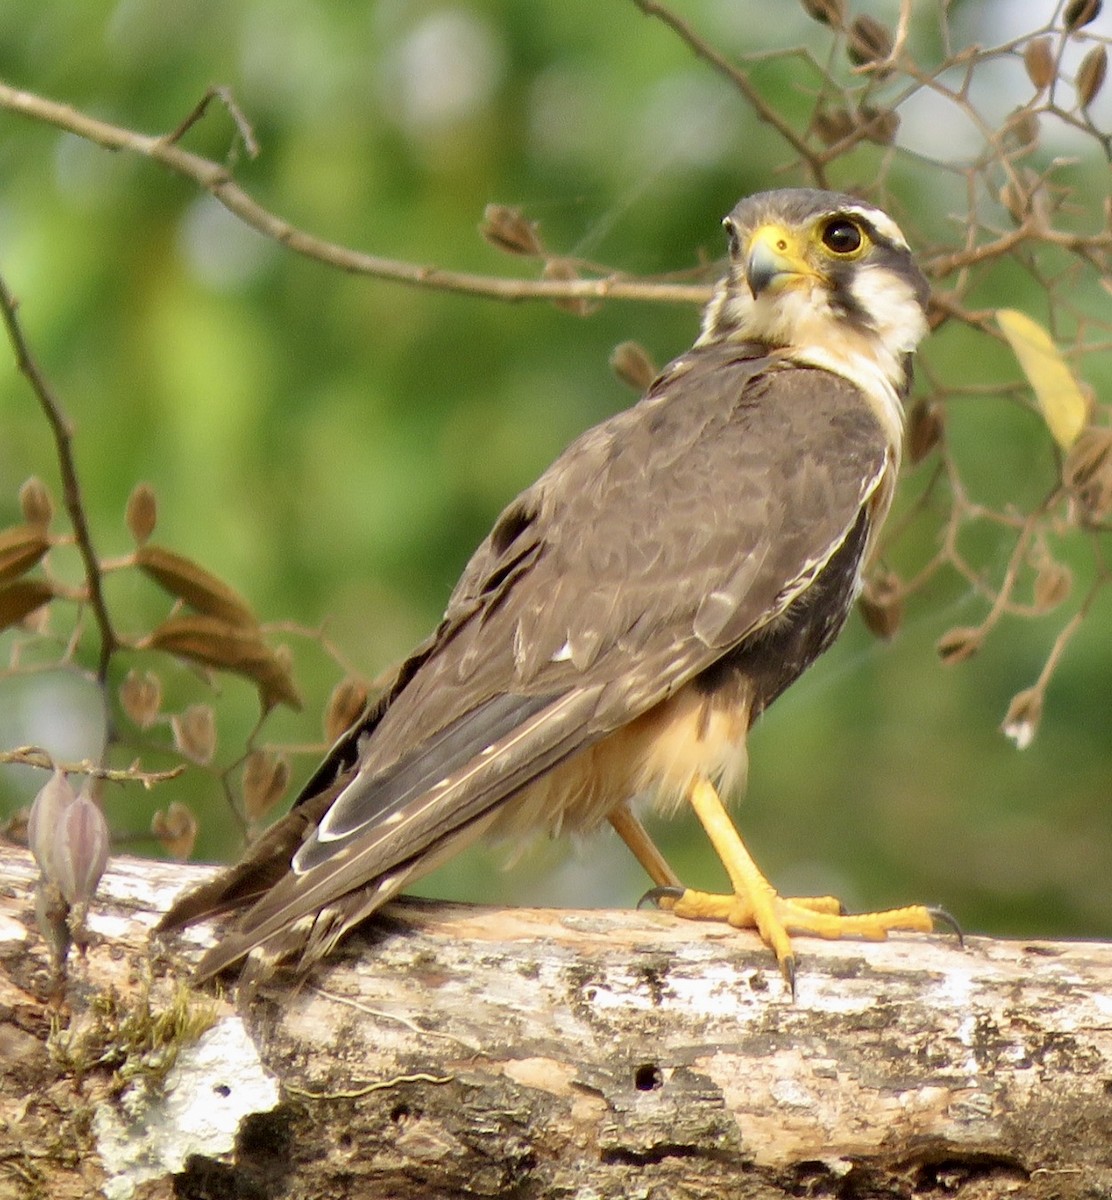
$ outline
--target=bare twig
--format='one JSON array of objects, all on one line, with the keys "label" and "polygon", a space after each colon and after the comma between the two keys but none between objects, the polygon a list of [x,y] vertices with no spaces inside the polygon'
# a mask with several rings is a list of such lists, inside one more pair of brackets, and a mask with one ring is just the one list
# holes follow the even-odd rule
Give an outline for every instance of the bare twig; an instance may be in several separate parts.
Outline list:
[{"label": "bare twig", "polygon": [[162,771],[146,771],[133,764],[125,768],[109,768],[86,759],[78,761],[67,761],[54,758],[46,749],[36,746],[24,746],[0,752],[0,764],[13,764],[27,766],[48,771],[60,770],[68,774],[82,775],[114,782],[140,782],[148,791],[156,784],[171,780],[181,775],[187,769],[184,764]]},{"label": "bare twig", "polygon": [[86,514],[72,446],[73,432],[71,425],[32,355],[17,315],[17,302],[10,292],[4,280],[0,277],[0,308],[19,369],[27,379],[43,410],[53,434],[63,489],[64,503],[72,525],[75,541],[83,563],[89,604],[95,616],[100,635],[97,676],[101,685],[105,683],[112,654],[119,643],[108,612],[102,586],[102,577]]},{"label": "bare twig", "polygon": [[691,285],[635,279],[616,273],[601,278],[536,280],[508,279],[451,271],[370,255],[315,237],[261,206],[233,180],[226,166],[182,149],[169,137],[153,137],[98,120],[71,107],[0,83],[0,107],[60,128],[110,150],[137,153],[196,183],[252,228],[298,254],[345,271],[414,286],[510,302],[530,300],[625,300],[705,305],[712,293],[711,285]]}]

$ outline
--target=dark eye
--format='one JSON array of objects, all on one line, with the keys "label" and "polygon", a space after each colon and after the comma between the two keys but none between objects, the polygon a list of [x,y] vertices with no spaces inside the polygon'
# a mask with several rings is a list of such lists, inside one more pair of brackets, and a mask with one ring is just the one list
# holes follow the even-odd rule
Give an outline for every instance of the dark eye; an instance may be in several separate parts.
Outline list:
[{"label": "dark eye", "polygon": [[740,237],[737,228],[729,217],[723,219],[723,225],[726,231],[728,242],[729,253],[731,257],[737,257],[740,251]]},{"label": "dark eye", "polygon": [[851,254],[859,250],[863,242],[863,235],[858,225],[846,218],[834,218],[827,223],[821,232],[821,239],[824,246],[834,254],[843,255]]}]

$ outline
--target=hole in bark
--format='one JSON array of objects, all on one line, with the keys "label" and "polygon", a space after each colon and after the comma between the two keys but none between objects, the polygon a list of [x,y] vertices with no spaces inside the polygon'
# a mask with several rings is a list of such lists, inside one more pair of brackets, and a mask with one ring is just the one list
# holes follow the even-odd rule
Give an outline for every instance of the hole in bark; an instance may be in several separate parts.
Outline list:
[{"label": "hole in bark", "polygon": [[216,1084],[213,1089],[214,1092],[221,1097],[225,1098],[229,1096],[231,1092],[231,1088],[225,1084]]},{"label": "hole in bark", "polygon": [[648,1092],[660,1089],[664,1082],[662,1073],[657,1065],[650,1063],[638,1066],[634,1073],[634,1084],[637,1090]]},{"label": "hole in bark", "polygon": [[411,1114],[408,1105],[403,1103],[399,1103],[392,1108],[389,1115],[392,1122],[400,1124],[408,1120]]}]

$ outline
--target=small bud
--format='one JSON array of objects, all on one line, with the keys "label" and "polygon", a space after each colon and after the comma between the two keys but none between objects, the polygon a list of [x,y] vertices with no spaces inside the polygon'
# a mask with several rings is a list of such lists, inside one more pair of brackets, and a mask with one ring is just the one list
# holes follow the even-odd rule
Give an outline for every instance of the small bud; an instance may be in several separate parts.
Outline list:
[{"label": "small bud", "polygon": [[854,19],[850,27],[847,46],[847,53],[851,61],[856,65],[864,65],[884,62],[891,55],[894,45],[891,33],[881,22],[867,15],[861,15]]},{"label": "small bud", "polygon": [[187,859],[192,852],[198,830],[198,823],[190,809],[183,804],[175,801],[171,803],[165,811],[158,810],[151,819],[151,831],[169,855],[180,860]]},{"label": "small bud", "polygon": [[1043,709],[1043,693],[1038,687],[1032,687],[1019,692],[1012,699],[1001,727],[1003,733],[1013,741],[1018,749],[1025,749],[1031,744],[1037,732]]},{"label": "small bud", "polygon": [[922,461],[942,440],[944,429],[944,411],[941,404],[920,400],[913,407],[908,417],[906,443],[906,450],[909,462],[914,465]]},{"label": "small bud", "polygon": [[1070,594],[1073,580],[1072,573],[1066,565],[1049,559],[1038,567],[1034,583],[1034,599],[1037,608],[1044,612],[1049,611],[1065,601]]},{"label": "small bud", "polygon": [[900,128],[900,119],[897,113],[891,110],[878,109],[872,106],[864,105],[857,110],[857,124],[862,130],[867,139],[877,145],[890,145],[894,142]]},{"label": "small bud", "polygon": [[484,210],[482,221],[479,226],[479,232],[487,242],[508,253],[516,255],[535,256],[544,254],[544,247],[539,234],[539,224],[526,219],[519,209],[497,204],[487,204]]},{"label": "small bud", "polygon": [[824,108],[817,112],[813,121],[813,126],[817,135],[825,146],[830,146],[845,139],[854,132],[855,123],[848,110],[843,107],[836,108]]},{"label": "small bud", "polygon": [[981,627],[955,627],[943,634],[936,645],[937,652],[944,663],[952,665],[972,657],[980,648],[984,636]]},{"label": "small bud", "polygon": [[903,613],[903,590],[902,581],[894,572],[881,570],[875,572],[867,579],[858,601],[859,609],[867,627],[873,634],[886,640],[894,636],[902,623]]},{"label": "small bud", "polygon": [[636,341],[624,341],[615,347],[609,358],[609,365],[619,379],[639,394],[646,391],[658,374],[658,370],[648,352]]},{"label": "small bud", "polygon": [[326,707],[324,718],[324,731],[326,739],[331,743],[335,741],[352,726],[362,713],[368,698],[367,687],[357,679],[349,677],[340,681],[333,689]]},{"label": "small bud", "polygon": [[157,523],[157,500],[153,489],[149,484],[139,483],[133,490],[127,502],[125,517],[127,526],[137,544],[142,545],[150,537]]},{"label": "small bud", "polygon": [[215,753],[217,738],[216,734],[215,713],[211,706],[204,704],[194,704],[181,713],[172,715],[170,721],[175,746],[183,756],[203,766],[211,762]]},{"label": "small bud", "polygon": [[243,801],[245,814],[250,822],[258,821],[280,800],[288,785],[290,777],[290,767],[287,758],[263,750],[255,750],[248,755],[243,772]]},{"label": "small bud", "polygon": [[[543,280],[577,281],[580,277],[574,266],[568,261],[561,259],[550,259],[546,263],[542,272]],[[586,298],[557,298],[553,302],[555,306],[574,315],[581,316],[587,316],[592,310],[592,305]]]},{"label": "small bud", "polygon": [[141,729],[149,729],[157,719],[162,704],[162,692],[161,679],[151,671],[140,675],[133,669],[128,672],[121,686],[119,693],[121,705],[129,718]]},{"label": "small bud", "polygon": [[1086,54],[1079,66],[1076,78],[1076,87],[1079,105],[1083,110],[1087,110],[1097,97],[1104,83],[1107,74],[1108,56],[1106,48],[1102,45],[1097,45]]},{"label": "small bud", "polygon": [[19,500],[22,513],[27,524],[43,531],[47,529],[53,516],[54,506],[50,493],[43,482],[35,475],[26,480],[20,489]]},{"label": "small bud", "polygon": [[1025,47],[1023,57],[1025,66],[1029,79],[1037,90],[1042,91],[1054,80],[1055,64],[1051,38],[1045,36],[1032,39]]},{"label": "small bud", "polygon": [[56,875],[54,879],[64,899],[72,906],[88,905],[106,868],[109,853],[110,837],[106,820],[100,808],[87,790],[83,790],[65,811],[55,833],[53,853]]},{"label": "small bud", "polygon": [[27,827],[27,841],[42,874],[53,882],[57,882],[56,873],[53,861],[55,835],[62,822],[63,815],[76,800],[76,795],[65,773],[56,768],[50,779],[37,794],[31,806]]},{"label": "small bud", "polygon": [[1102,0],[1070,0],[1065,9],[1063,16],[1064,26],[1067,32],[1072,33],[1092,22],[1100,14],[1102,7]]},{"label": "small bud", "polygon": [[1080,433],[1070,448],[1063,467],[1063,480],[1070,493],[1075,517],[1083,526],[1100,524],[1112,509],[1112,429],[1089,426]]},{"label": "small bud", "polygon": [[845,13],[844,0],[801,0],[802,5],[808,16],[820,23],[837,29],[843,27],[845,22]]}]

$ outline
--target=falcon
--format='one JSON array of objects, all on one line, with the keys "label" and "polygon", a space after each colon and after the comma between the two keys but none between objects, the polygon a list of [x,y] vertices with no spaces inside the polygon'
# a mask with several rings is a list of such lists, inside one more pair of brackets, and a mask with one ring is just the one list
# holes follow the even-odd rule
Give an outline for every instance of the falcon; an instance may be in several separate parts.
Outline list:
[{"label": "falcon", "polygon": [[[716,288],[694,347],[666,367],[640,402],[585,433],[504,510],[464,570],[437,630],[398,668],[382,694],[333,748],[288,814],[257,842],[243,861],[172,907],[162,929],[237,910],[236,920],[198,965],[201,980],[240,964],[256,982],[284,963],[304,973],[398,892],[482,836],[516,842],[535,833],[583,832],[609,821],[656,885],[648,895],[676,915],[755,928],[794,986],[793,934],[882,938],[891,930],[931,931],[933,911],[921,906],[848,916],[831,897],[781,898],[751,858],[720,798],[740,790],[746,776],[748,731],[759,715],[832,643],[844,624],[894,491],[912,352],[926,331],[927,284],[894,220],[868,202],[828,191],[785,189],[744,198],[725,219],[729,272]],[[686,890],[650,839],[637,813],[642,796],[667,813],[689,803],[726,869],[730,889],[721,895]]]}]

